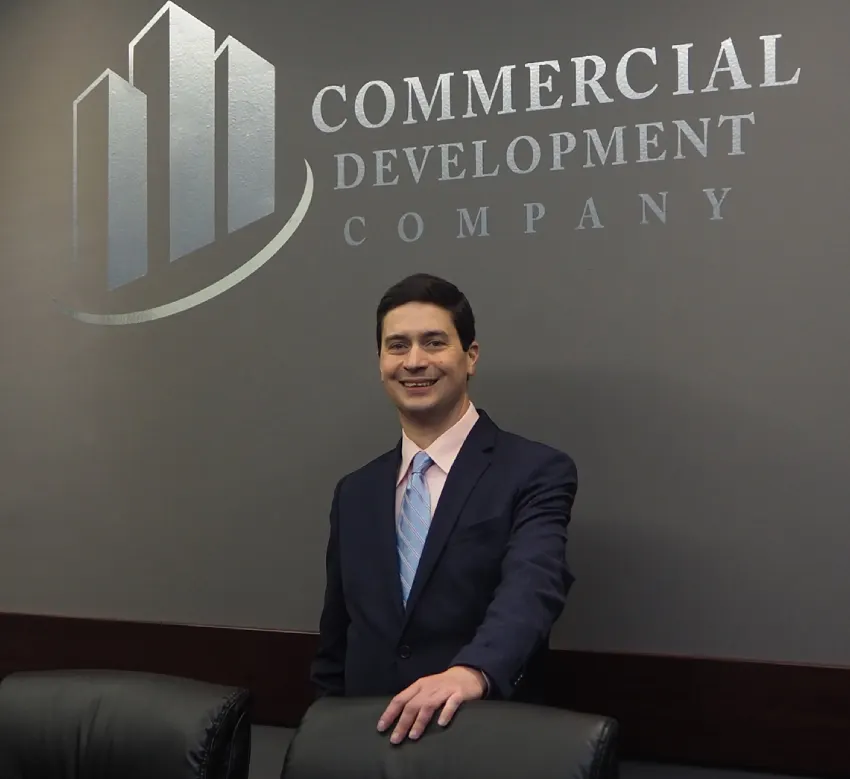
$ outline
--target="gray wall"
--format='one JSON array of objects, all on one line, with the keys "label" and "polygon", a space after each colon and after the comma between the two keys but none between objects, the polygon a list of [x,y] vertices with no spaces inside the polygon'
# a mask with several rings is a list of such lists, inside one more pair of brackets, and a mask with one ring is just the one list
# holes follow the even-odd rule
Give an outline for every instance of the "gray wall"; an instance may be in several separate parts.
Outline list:
[{"label": "gray wall", "polygon": [[[411,271],[448,275],[467,292],[479,317],[482,361],[473,396],[502,426],[561,447],[575,457],[581,473],[569,555],[578,580],[555,639],[560,646],[847,664],[850,660],[850,595],[843,570],[849,539],[850,480],[846,290],[850,281],[847,197],[847,2],[762,0],[740,3],[524,3],[518,18],[515,5],[184,0],[183,7],[216,30],[216,46],[231,34],[276,67],[276,199],[274,213],[228,236],[225,168],[218,167],[217,241],[171,263],[167,256],[167,40],[160,26],[139,46],[150,122],[150,262],[148,275],[112,291],[107,290],[106,195],[132,203],[132,137],[119,135],[131,117],[94,93],[79,124],[81,256],[73,261],[73,101],[108,67],[126,80],[128,44],[161,6],[153,0],[53,2],[5,2],[0,11],[0,247],[0,610],[311,630],[318,625],[329,497],[337,478],[394,444],[398,426],[377,382],[372,313],[382,289]],[[316,179],[304,221],[273,259],[237,286],[198,307],[155,321],[109,327],[77,321],[62,309],[117,313],[147,309],[190,295],[237,269],[280,231],[304,191],[306,158]],[[452,120],[407,123],[405,77],[420,76],[429,96],[439,74],[453,71]],[[468,119],[464,70],[479,69],[489,88],[501,66],[514,63],[513,113],[499,115],[500,102]],[[372,79],[387,80],[399,96],[395,118],[378,130],[358,126],[353,101],[358,88]],[[397,186],[375,186],[375,150],[434,145],[418,185],[403,166]],[[573,107],[573,58],[592,53],[609,63],[601,83],[613,101]],[[552,95],[566,93],[561,109],[529,112],[528,61],[560,60]],[[655,46],[659,67],[639,53],[629,72],[635,89],[659,88],[647,99],[629,100],[616,89],[615,63],[630,48]],[[320,133],[310,113],[314,96],[328,84],[346,84],[348,109],[328,98],[327,121],[349,120],[340,132]],[[717,91],[703,93],[723,40],[731,37],[748,89],[733,90],[729,72],[716,77]],[[541,165],[524,176],[510,172],[504,150],[523,134],[540,140]],[[361,186],[338,190],[335,154],[358,153],[368,166]],[[440,143],[463,142],[464,180],[440,181]],[[589,129],[607,143],[615,126],[624,126],[623,165],[587,150]],[[763,35],[777,35],[776,78],[800,76],[797,84],[765,88]],[[458,238],[461,208],[488,207],[488,235]],[[676,119],[702,133],[702,117],[709,125],[705,157],[686,140],[677,160]],[[691,43],[690,94],[675,95],[680,81],[673,44]],[[406,211],[420,214],[426,229],[417,242],[400,241],[396,223]],[[578,145],[553,172],[551,133],[572,132]],[[656,122],[659,144],[642,150],[661,162],[642,162],[637,124]],[[267,102],[230,136],[239,145],[269,117]],[[348,246],[342,229],[350,216],[365,217],[368,239]],[[498,176],[475,178],[475,141],[486,140],[485,169],[500,163]],[[202,158],[202,145],[186,140],[175,150],[175,168]],[[641,206],[641,192],[660,199],[668,191],[666,223]],[[543,203],[547,214],[526,234],[525,203]],[[715,221],[705,190],[731,188]],[[114,188],[108,189],[106,137],[114,132]],[[603,227],[580,219],[591,196]],[[727,116],[751,114],[736,140]],[[376,88],[365,105],[373,121],[382,109]],[[220,164],[228,118],[218,114]],[[118,250],[127,252],[127,225],[115,234]],[[190,122],[177,104],[176,129]],[[218,106],[228,93],[220,71]]]}]

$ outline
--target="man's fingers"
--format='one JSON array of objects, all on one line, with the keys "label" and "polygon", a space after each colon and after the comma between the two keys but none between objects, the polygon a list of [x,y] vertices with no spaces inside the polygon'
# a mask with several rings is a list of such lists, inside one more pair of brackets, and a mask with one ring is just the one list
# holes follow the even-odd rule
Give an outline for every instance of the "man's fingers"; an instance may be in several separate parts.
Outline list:
[{"label": "man's fingers", "polygon": [[422,734],[436,711],[444,703],[445,697],[442,693],[439,697],[433,698],[427,703],[421,707],[410,731],[410,738],[414,740],[418,739]]},{"label": "man's fingers", "polygon": [[418,683],[407,688],[393,698],[379,719],[377,728],[379,732],[385,731],[397,718],[407,704],[416,694],[418,690]]},{"label": "man's fingers", "polygon": [[459,693],[455,693],[449,697],[444,706],[437,723],[442,727],[447,726],[451,721],[453,717],[463,702],[463,696]]},{"label": "man's fingers", "polygon": [[387,707],[382,714],[379,719],[377,726],[378,732],[383,732],[395,721],[403,706],[404,705],[393,700]]},{"label": "man's fingers", "polygon": [[406,738],[411,728],[419,713],[422,703],[420,699],[414,698],[405,705],[400,717],[391,737],[392,744],[398,744]]},{"label": "man's fingers", "polygon": [[444,676],[428,677],[416,682],[393,698],[379,719],[378,726],[379,733],[388,729],[395,723],[391,737],[391,743],[398,744],[406,739],[417,740],[424,732],[436,712],[440,709],[438,724],[444,728],[450,723],[464,700],[478,696],[477,692],[465,691],[464,680],[451,677],[448,673]]}]

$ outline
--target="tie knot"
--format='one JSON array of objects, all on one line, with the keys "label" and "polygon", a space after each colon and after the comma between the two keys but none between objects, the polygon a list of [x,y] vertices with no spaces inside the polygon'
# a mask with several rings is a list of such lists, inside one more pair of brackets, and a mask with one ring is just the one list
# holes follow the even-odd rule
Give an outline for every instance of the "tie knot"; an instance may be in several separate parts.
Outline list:
[{"label": "tie knot", "polygon": [[412,472],[416,474],[424,473],[433,463],[433,461],[427,453],[423,451],[420,451],[414,456],[412,464]]}]

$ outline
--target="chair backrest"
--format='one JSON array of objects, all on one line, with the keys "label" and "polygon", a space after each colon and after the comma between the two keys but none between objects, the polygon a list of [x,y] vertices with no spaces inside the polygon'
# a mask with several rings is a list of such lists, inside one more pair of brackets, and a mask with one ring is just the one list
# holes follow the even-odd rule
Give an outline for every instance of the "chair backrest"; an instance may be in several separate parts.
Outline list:
[{"label": "chair backrest", "polygon": [[389,732],[380,735],[376,730],[377,720],[387,704],[387,700],[332,698],[321,698],[307,711],[290,744],[280,779],[375,779],[468,779],[474,777],[503,779],[616,779],[618,772],[617,746],[618,724],[609,718],[535,705],[500,701],[477,701],[464,704],[448,727],[442,728],[433,720],[419,740],[394,746],[389,741]]},{"label": "chair backrest", "polygon": [[9,779],[246,779],[251,750],[248,691],[162,675],[107,671],[56,671],[52,672],[10,674],[0,684],[0,778]]}]

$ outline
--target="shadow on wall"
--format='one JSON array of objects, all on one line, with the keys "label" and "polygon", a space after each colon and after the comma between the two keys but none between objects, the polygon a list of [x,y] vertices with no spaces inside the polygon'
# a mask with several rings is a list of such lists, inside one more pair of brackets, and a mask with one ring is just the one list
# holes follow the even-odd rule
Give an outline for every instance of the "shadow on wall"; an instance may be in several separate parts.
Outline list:
[{"label": "shadow on wall", "polygon": [[644,372],[576,371],[559,373],[489,374],[475,392],[476,401],[503,427],[568,451],[579,468],[579,489],[570,532],[569,559],[577,580],[553,639],[554,646],[601,651],[658,652],[843,664],[850,655],[850,626],[836,623],[831,635],[824,635],[824,604],[848,604],[840,552],[850,541],[850,531],[843,519],[850,501],[847,455],[836,431],[796,428],[793,407],[781,418],[766,416],[757,399],[734,387],[739,404],[672,379]]}]

